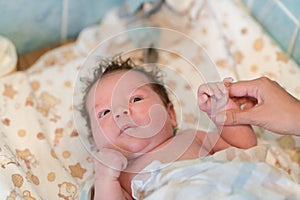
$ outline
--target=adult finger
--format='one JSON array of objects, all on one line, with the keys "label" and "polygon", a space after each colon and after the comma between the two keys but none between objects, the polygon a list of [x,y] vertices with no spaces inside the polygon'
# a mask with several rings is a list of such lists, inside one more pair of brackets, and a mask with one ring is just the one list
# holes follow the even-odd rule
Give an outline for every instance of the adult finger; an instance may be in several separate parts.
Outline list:
[{"label": "adult finger", "polygon": [[231,98],[240,108],[241,106],[241,110],[249,109],[255,106],[256,104],[257,106],[257,100],[255,98],[247,97],[233,97]]},{"label": "adult finger", "polygon": [[255,107],[248,110],[241,110],[233,109],[221,112],[216,115],[216,120],[217,124],[222,125],[241,125],[246,124],[257,125],[259,121],[259,112],[257,108],[258,107]]},{"label": "adult finger", "polygon": [[259,83],[261,82],[261,79],[254,79],[256,80],[246,81],[241,81],[233,83],[231,83],[228,87],[228,89],[230,97],[252,97],[258,99],[259,97],[259,89],[263,84]]}]

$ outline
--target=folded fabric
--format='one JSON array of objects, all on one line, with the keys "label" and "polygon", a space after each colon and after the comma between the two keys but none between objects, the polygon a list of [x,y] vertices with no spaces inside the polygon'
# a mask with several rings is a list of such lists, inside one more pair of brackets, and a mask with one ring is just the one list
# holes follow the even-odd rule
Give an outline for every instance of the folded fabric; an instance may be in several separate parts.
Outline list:
[{"label": "folded fabric", "polygon": [[[158,161],[154,161],[148,166],[138,175],[134,179],[132,183],[133,194],[136,199],[145,199],[149,200],[154,199],[221,199],[270,199],[274,200],[289,199],[299,199],[300,195],[300,185],[291,180],[288,174],[281,170],[270,165],[264,161],[267,155],[267,151],[263,152],[263,147],[256,147],[245,152],[231,147],[227,153],[221,152],[220,154],[193,160],[181,161],[168,164],[163,164]],[[230,161],[225,155],[232,152],[237,156]],[[256,154],[258,149],[261,154],[257,158]]]}]

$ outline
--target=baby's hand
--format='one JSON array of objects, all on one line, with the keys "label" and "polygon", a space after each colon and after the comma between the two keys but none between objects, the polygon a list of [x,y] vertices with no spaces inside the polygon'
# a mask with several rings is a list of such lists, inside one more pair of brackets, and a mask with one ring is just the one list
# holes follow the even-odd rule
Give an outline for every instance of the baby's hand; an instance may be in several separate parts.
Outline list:
[{"label": "baby's hand", "polygon": [[225,84],[232,81],[232,79],[230,78],[226,78],[221,82],[202,84],[198,89],[198,103],[200,110],[204,111],[205,112],[212,118],[214,118],[215,114],[226,109],[238,108],[237,107],[237,106],[232,100],[228,98],[228,92],[226,87]]},{"label": "baby's hand", "polygon": [[109,177],[110,178],[115,179],[119,178],[120,174],[120,172],[124,170],[127,166],[127,159],[123,154],[118,151],[113,149],[103,148],[97,153],[97,157],[94,162],[95,162],[95,173],[96,179],[99,178]]},{"label": "baby's hand", "polygon": [[198,103],[200,110],[201,110],[207,113],[211,119],[215,120],[215,115],[219,112],[221,112],[227,110],[246,110],[252,108],[257,102],[250,98],[235,98],[229,97],[228,87],[225,85],[229,85],[234,80],[231,78],[225,78],[222,82],[202,84],[199,88],[198,91]]}]

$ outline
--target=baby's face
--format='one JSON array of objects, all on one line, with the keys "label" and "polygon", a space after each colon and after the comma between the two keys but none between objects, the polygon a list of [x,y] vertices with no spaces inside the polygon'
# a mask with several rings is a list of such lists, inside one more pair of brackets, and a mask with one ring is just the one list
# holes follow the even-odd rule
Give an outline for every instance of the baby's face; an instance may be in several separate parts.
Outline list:
[{"label": "baby's face", "polygon": [[173,135],[173,127],[177,125],[174,109],[171,104],[165,107],[159,95],[151,88],[149,80],[143,73],[135,71],[123,71],[114,72],[103,76],[99,81],[94,84],[87,97],[87,107],[91,122],[92,132],[99,150],[104,147],[111,148],[121,151],[129,157],[134,157],[140,153],[146,153],[164,142]]}]

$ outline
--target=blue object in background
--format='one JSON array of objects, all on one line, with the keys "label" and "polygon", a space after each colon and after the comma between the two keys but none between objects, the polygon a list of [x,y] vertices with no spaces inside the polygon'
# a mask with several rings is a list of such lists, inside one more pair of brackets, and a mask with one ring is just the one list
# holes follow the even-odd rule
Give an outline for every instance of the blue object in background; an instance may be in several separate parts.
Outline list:
[{"label": "blue object in background", "polygon": [[[123,5],[126,0],[48,0],[44,1],[34,0],[18,0],[10,1],[0,0],[0,34],[10,39],[15,44],[18,54],[21,54],[67,40],[76,37],[82,29],[95,23],[99,23],[108,11],[114,7]],[[242,0],[243,3],[249,7],[253,15],[262,25],[287,54],[291,56],[300,64],[300,0]],[[127,0],[132,7],[134,2],[136,3],[134,8],[138,9],[142,3],[149,2],[155,2],[155,0]]]},{"label": "blue object in background", "polygon": [[252,14],[261,24],[265,29],[273,38],[286,53],[290,56],[300,65],[300,4],[300,0],[242,0],[243,3],[250,9]]},{"label": "blue object in background", "polygon": [[125,0],[48,0],[44,1],[34,0],[18,0],[10,1],[0,0],[0,34],[10,39],[15,44],[18,54],[22,54],[34,50],[45,47],[49,45],[58,43],[77,36],[82,29],[93,24],[99,23],[101,20],[109,10],[124,3]]}]

